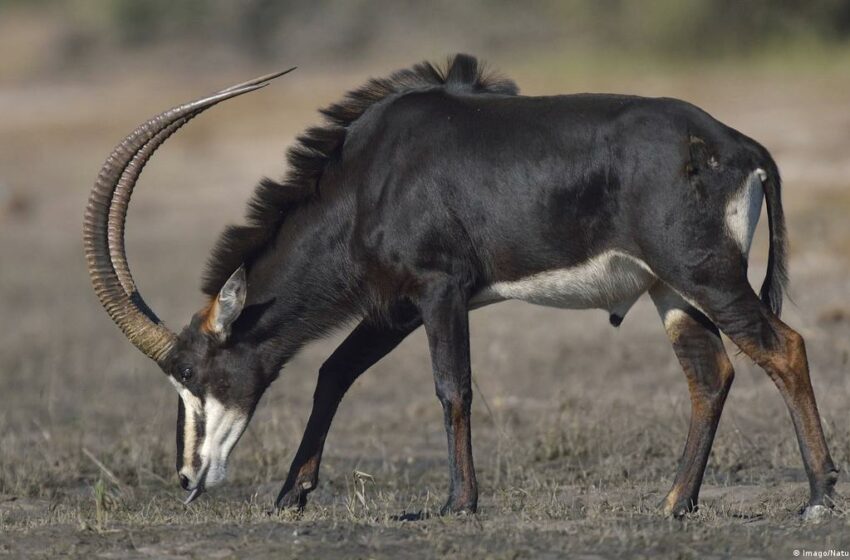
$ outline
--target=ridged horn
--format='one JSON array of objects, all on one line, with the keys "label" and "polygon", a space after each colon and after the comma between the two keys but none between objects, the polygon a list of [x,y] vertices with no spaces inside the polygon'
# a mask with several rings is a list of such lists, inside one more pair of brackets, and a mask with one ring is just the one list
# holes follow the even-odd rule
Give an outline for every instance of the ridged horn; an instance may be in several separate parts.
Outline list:
[{"label": "ridged horn", "polygon": [[225,89],[212,95],[180,105],[157,115],[139,126],[114,148],[101,169],[90,195],[84,218],[84,244],[89,273],[95,292],[109,315],[133,344],[163,367],[175,343],[176,335],[165,326],[148,307],[135,286],[126,258],[124,239],[125,221],[133,189],[146,163],[160,145],[192,118],[220,102],[266,86],[271,80],[295,69],[291,68],[284,71],[266,75]]}]

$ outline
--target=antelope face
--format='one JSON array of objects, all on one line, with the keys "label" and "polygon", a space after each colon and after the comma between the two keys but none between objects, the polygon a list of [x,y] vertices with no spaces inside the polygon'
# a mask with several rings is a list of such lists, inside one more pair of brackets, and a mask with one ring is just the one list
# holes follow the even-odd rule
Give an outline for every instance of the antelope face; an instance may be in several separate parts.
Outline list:
[{"label": "antelope face", "polygon": [[220,483],[225,479],[228,459],[235,445],[245,430],[258,402],[268,383],[258,360],[250,349],[231,340],[231,327],[239,316],[244,305],[246,283],[244,269],[240,268],[228,281],[208,308],[196,314],[191,323],[177,337],[176,344],[167,369],[170,380],[179,394],[176,438],[177,444],[176,466],[181,486],[190,493],[186,503],[191,502],[205,490]]},{"label": "antelope face", "polygon": [[179,336],[166,327],[146,304],[135,284],[128,265],[123,241],[126,217],[134,187],[146,163],[160,146],[187,122],[218,103],[264,87],[272,80],[295,68],[256,78],[162,112],[140,125],[117,146],[103,164],[90,195],[84,219],[84,247],[92,285],[105,310],[134,345],[163,369],[179,393],[177,437],[177,467],[183,487],[192,491],[189,502],[205,488],[224,480],[228,456],[245,429],[262,392],[276,373],[264,377],[255,351],[251,353],[230,336],[233,325],[242,312],[246,287],[245,271],[241,266],[227,282],[207,309],[195,316],[192,322]]}]

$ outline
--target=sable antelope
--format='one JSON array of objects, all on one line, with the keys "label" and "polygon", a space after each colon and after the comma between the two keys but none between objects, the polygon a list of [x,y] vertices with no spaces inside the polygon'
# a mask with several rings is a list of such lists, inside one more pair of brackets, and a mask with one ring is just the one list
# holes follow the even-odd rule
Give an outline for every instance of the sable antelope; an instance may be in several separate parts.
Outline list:
[{"label": "sable antelope", "polygon": [[[275,506],[301,508],[316,485],[325,439],[338,405],[352,383],[421,324],[427,332],[438,399],[443,407],[449,454],[449,496],[442,512],[476,511],[478,496],[470,433],[471,384],[468,310],[510,298],[561,308],[598,308],[608,311],[615,327],[642,293],[650,292],[686,376],[693,405],[689,430],[679,469],[662,509],[677,516],[694,509],[714,435],[734,373],[719,336],[721,331],[770,375],[788,404],[812,491],[805,516],[820,516],[830,504],[838,474],[826,445],[810,380],[803,338],[779,319],[786,278],[786,241],[778,168],[765,147],[679,99],[593,94],[522,97],[512,81],[486,74],[472,56],[456,55],[443,71],[427,62],[368,83],[322,111],[327,124],[306,131],[288,152],[289,170],[283,183],[262,180],[249,204],[247,225],[227,228],[212,254],[202,286],[210,301],[178,335],[167,329],[145,303],[130,276],[123,243],[125,218],[134,185],[151,154],[183,124],[215,104],[262,87],[280,74],[266,76],[166,111],[141,125],[116,147],[98,175],[85,216],[85,249],[93,285],[105,309],[134,345],[158,363],[178,391],[177,470],[189,502],[224,479],[227,460],[267,387],[302,345],[355,318],[360,323],[320,369],[308,425]],[[771,236],[767,274],[759,297],[747,282],[748,253],[764,197]]]}]

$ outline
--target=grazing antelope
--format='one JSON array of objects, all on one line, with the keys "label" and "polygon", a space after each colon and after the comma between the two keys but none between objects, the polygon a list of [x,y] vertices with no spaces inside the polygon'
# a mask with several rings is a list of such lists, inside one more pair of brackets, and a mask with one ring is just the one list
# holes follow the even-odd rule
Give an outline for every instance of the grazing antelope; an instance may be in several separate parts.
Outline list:
[{"label": "grazing antelope", "polygon": [[[478,498],[470,429],[471,380],[468,323],[470,309],[512,298],[565,309],[605,309],[616,327],[643,292],[650,292],[686,376],[693,405],[689,430],[679,469],[662,509],[676,517],[694,509],[714,435],[734,373],[720,338],[721,331],[770,375],[789,406],[811,491],[806,517],[820,516],[830,504],[838,474],[826,445],[810,380],[803,338],[778,319],[786,280],[785,237],[778,168],[765,148],[688,103],[672,99],[593,94],[522,97],[512,81],[486,74],[472,56],[456,55],[443,71],[427,62],[368,83],[322,111],[327,124],[306,131],[288,152],[289,170],[283,183],[262,180],[249,204],[247,225],[227,228],[213,252],[202,285],[210,301],[178,335],[164,327],[136,290],[124,252],[124,227],[130,196],[146,161],[162,143],[188,121],[219,102],[260,88],[286,71],[247,82],[161,113],[136,129],[108,156],[91,193],[85,217],[85,250],[92,282],[104,308],[133,344],[158,363],[178,392],[177,472],[190,501],[225,478],[227,460],[263,394],[285,364],[304,344],[355,318],[360,322],[319,370],[312,413],[275,506],[302,508],[317,483],[324,442],[338,405],[353,381],[422,324],[427,332],[437,396],[443,408],[449,453],[449,496],[442,512],[475,512]],[[746,277],[748,253],[764,197],[771,233],[768,271],[759,298]]]}]

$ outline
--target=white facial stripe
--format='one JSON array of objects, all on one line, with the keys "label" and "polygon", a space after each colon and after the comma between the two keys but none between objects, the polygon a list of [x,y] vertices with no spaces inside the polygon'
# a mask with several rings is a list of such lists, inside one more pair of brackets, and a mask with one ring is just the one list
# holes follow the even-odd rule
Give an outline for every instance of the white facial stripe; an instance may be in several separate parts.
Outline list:
[{"label": "white facial stripe", "polygon": [[187,467],[191,468],[193,465],[194,453],[196,441],[195,420],[196,414],[186,406],[184,400],[184,420],[183,453],[183,468]]},{"label": "white facial stripe", "polygon": [[[202,418],[203,406],[200,399],[193,394],[186,388],[181,386],[179,390],[179,394],[184,406],[183,468],[182,470],[191,473],[194,471],[194,459],[197,443],[197,419]],[[194,479],[190,475],[189,479]]]},{"label": "white facial stripe", "polygon": [[766,178],[766,172],[759,168],[752,172],[747,178],[744,184],[729,201],[726,208],[726,227],[729,233],[741,248],[744,254],[748,255],[761,210],[762,201],[764,197],[762,183]]},{"label": "white facial stripe", "polygon": [[230,453],[243,432],[247,424],[247,414],[237,409],[226,409],[223,404],[213,397],[206,397],[204,409],[205,415],[206,435],[200,453],[202,463],[201,472],[206,472],[206,484],[209,488],[222,481],[226,473],[226,464]]},{"label": "white facial stripe", "polygon": [[239,415],[234,417],[230,426],[228,435],[225,438],[222,444],[220,458],[221,462],[226,462],[232,449],[245,429],[245,420],[244,415]]},{"label": "white facial stripe", "polygon": [[196,477],[202,470],[195,472],[194,463],[194,457],[198,446],[197,419],[203,419],[204,408],[201,400],[173,378],[170,375],[168,378],[177,391],[183,404],[184,410],[183,441],[183,450],[182,467],[180,473],[188,477],[193,483],[197,483]]},{"label": "white facial stripe", "polygon": [[[178,382],[169,376],[170,380],[177,390],[182,400],[184,408],[183,466],[180,473],[189,478],[193,486],[199,483],[198,477],[205,475],[204,485],[210,488],[224,480],[226,473],[226,464],[232,450],[247,426],[248,415],[238,409],[227,409],[220,401],[208,395],[203,402]],[[202,442],[197,441],[197,419],[202,419],[204,423],[204,436]],[[200,468],[195,469],[194,458],[198,445],[200,445],[199,455],[201,460]]]}]

